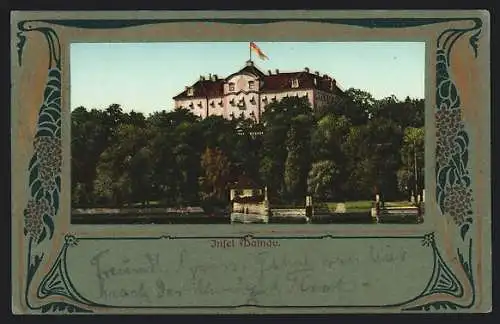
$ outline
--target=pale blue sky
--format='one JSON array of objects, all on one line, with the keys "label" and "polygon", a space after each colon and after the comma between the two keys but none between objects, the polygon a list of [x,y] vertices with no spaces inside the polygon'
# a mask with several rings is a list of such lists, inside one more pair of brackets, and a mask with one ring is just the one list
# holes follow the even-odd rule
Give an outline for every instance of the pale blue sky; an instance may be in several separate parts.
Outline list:
[{"label": "pale blue sky", "polygon": [[[81,106],[88,108],[105,108],[114,103],[120,104],[126,112],[131,110],[143,112],[147,115],[154,111],[171,110],[173,106],[172,97],[184,90],[184,86],[193,84],[201,75],[216,74],[220,77],[225,77],[243,67],[249,56],[249,42],[212,42],[208,43],[190,42],[181,43],[71,43],[70,61],[71,83],[71,109]],[[425,43],[419,42],[255,42],[270,59],[266,61],[261,60],[253,54],[253,62],[264,72],[277,69],[284,72],[299,71],[308,66],[311,72],[318,71],[322,74],[327,74],[336,79],[341,88],[346,89],[353,87],[370,92],[377,99],[393,95],[402,100],[407,96],[414,98],[424,98]]]}]

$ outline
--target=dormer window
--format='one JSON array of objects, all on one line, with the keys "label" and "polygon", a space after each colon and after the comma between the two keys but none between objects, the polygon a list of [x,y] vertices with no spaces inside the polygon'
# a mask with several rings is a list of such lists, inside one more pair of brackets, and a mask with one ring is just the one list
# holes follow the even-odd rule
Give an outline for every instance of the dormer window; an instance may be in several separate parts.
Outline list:
[{"label": "dormer window", "polygon": [[215,104],[213,100],[210,102],[210,106],[213,107],[215,106]]},{"label": "dormer window", "polygon": [[191,87],[190,86],[187,90],[187,95],[189,96],[193,96],[194,94],[194,89]]},{"label": "dormer window", "polygon": [[218,105],[219,103],[219,106],[223,106],[223,101],[221,101],[223,100],[219,101]]},{"label": "dormer window", "polygon": [[235,90],[235,84],[234,82],[230,82],[229,85],[229,90],[230,92],[234,92]]},{"label": "dormer window", "polygon": [[255,88],[255,82],[254,81],[250,81],[248,82],[249,86],[249,89],[252,90]]},{"label": "dormer window", "polygon": [[192,110],[194,106],[194,104],[192,102],[189,104],[189,106]]},{"label": "dormer window", "polygon": [[267,102],[268,98],[267,100],[267,96],[264,96],[262,99],[263,102]]},{"label": "dormer window", "polygon": [[229,102],[230,104],[234,106],[235,102],[233,97]]},{"label": "dormer window", "polygon": [[201,100],[198,104],[198,108],[199,106],[201,109],[202,105]]},{"label": "dormer window", "polygon": [[297,88],[299,87],[299,83],[298,79],[292,79],[292,85],[291,83],[292,88]]},{"label": "dormer window", "polygon": [[252,97],[250,101],[250,103],[255,104],[255,97]]}]

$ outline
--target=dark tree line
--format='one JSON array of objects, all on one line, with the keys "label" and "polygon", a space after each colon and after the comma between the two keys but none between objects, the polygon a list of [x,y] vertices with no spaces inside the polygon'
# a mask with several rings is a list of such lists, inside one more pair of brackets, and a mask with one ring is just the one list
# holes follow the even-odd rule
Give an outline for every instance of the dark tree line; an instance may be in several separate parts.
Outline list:
[{"label": "dark tree line", "polygon": [[375,193],[381,193],[388,199],[405,199],[423,189],[424,151],[424,100],[418,99],[397,100],[394,96],[376,101],[368,92],[350,88],[344,97],[322,110],[313,112],[306,98],[288,97],[268,105],[259,124],[250,119],[236,118],[227,120],[219,116],[211,116],[202,120],[186,109],[156,112],[148,116],[132,111],[126,114],[119,105],[113,104],[106,109],[89,109],[78,107],[72,113],[72,206],[122,206],[132,204],[146,205],[153,201],[166,205],[176,206],[211,201],[224,203],[228,198],[228,185],[242,173],[267,186],[272,200],[290,202],[303,202],[305,194],[311,194],[321,200],[348,200],[371,199]]}]

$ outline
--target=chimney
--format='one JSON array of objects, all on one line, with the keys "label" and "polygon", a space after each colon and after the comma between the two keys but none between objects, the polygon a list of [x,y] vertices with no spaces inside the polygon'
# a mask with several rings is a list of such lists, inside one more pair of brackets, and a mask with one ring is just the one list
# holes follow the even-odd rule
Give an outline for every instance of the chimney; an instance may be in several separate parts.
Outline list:
[{"label": "chimney", "polygon": [[328,75],[324,74],[323,77],[325,79],[329,79]]},{"label": "chimney", "polygon": [[200,75],[200,79],[201,81],[205,80],[205,77],[202,75]]},{"label": "chimney", "polygon": [[219,75],[215,74],[214,74],[213,78],[214,76],[214,81],[217,81],[218,80],[218,76]]},{"label": "chimney", "polygon": [[320,75],[319,71],[315,71],[315,73],[318,77]]},{"label": "chimney", "polygon": [[276,74],[279,74],[279,69],[274,70],[276,71]]},{"label": "chimney", "polygon": [[304,69],[306,73],[310,73],[308,72],[310,71],[308,67],[304,67],[306,68]]},{"label": "chimney", "polygon": [[211,81],[212,79],[212,74],[210,73],[209,72],[208,79],[209,80]]},{"label": "chimney", "polygon": [[268,75],[272,75],[272,71],[270,70],[268,70]]}]

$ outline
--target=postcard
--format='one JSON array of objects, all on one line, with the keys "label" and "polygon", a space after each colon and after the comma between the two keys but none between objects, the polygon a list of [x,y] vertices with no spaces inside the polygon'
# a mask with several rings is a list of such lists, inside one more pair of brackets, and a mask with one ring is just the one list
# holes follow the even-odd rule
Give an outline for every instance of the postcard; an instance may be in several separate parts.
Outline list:
[{"label": "postcard", "polygon": [[312,11],[261,11],[13,12],[11,16],[12,126],[12,313],[18,314],[178,314],[373,313],[488,312],[492,310],[490,144],[490,17],[488,11]]}]

